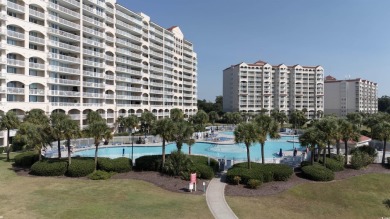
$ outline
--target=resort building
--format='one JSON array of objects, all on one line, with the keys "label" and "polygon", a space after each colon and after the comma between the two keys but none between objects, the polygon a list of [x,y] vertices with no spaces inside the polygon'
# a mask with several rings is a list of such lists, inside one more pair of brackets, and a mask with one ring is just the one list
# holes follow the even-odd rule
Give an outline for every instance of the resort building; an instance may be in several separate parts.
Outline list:
[{"label": "resort building", "polygon": [[340,116],[345,116],[349,113],[355,112],[370,113],[370,114],[378,112],[377,83],[372,82],[360,78],[354,79],[338,80],[330,75],[325,78],[325,109],[324,114],[334,114]]},{"label": "resort building", "polygon": [[[55,111],[62,111],[80,122],[81,128],[86,126],[86,116],[89,111],[98,111],[109,125],[113,125],[117,117],[133,114],[140,116],[142,112],[148,111],[153,113],[159,118],[168,116],[172,108],[180,108],[186,116],[195,114],[197,110],[197,56],[192,43],[185,39],[179,27],[173,27],[166,29],[151,21],[149,17],[142,13],[136,13],[118,4],[113,0],[0,0],[1,41],[0,78],[0,114],[12,110],[22,118],[26,111],[36,108],[44,110],[48,115]],[[0,145],[4,144],[2,140],[4,133],[0,132]]]},{"label": "resort building", "polygon": [[308,118],[314,118],[319,116],[323,113],[324,107],[323,101],[324,91],[323,85],[324,69],[320,66],[303,66],[299,65],[289,66],[283,64],[277,65],[272,65],[263,61],[258,61],[252,64],[242,63],[226,68],[223,72],[223,110],[226,112],[241,112],[258,113],[262,111],[269,113],[271,110],[276,109],[287,114],[295,110],[303,110],[306,114]]}]

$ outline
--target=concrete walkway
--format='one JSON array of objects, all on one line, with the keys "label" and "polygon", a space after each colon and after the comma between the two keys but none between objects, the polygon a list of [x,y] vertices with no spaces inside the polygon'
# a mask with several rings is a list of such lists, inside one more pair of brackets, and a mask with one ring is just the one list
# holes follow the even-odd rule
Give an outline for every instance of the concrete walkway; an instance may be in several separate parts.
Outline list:
[{"label": "concrete walkway", "polygon": [[238,218],[231,209],[228,205],[225,199],[224,191],[226,183],[224,182],[223,182],[226,176],[224,172],[221,177],[222,178],[213,178],[209,184],[206,193],[206,198],[208,206],[214,217],[214,218],[219,219],[236,219]]}]

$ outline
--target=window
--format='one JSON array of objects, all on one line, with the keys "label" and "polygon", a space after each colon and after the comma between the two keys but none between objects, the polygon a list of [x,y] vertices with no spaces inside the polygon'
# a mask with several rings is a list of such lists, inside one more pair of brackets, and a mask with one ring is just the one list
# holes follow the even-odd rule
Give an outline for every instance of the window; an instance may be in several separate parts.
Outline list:
[{"label": "window", "polygon": [[11,73],[16,74],[17,73],[17,69],[15,67],[11,67],[7,66],[7,73]]},{"label": "window", "polygon": [[7,54],[7,58],[12,59],[16,59],[16,54]]},{"label": "window", "polygon": [[30,95],[29,98],[29,102],[38,102],[38,98],[39,97],[35,96]]},{"label": "window", "polygon": [[14,17],[16,17],[16,13],[12,12],[7,12],[8,15]]},{"label": "window", "polygon": [[7,44],[12,45],[16,45],[16,41],[11,39],[7,39]]},{"label": "window", "polygon": [[34,18],[30,17],[29,20],[29,22],[33,23],[38,24],[38,20]]},{"label": "window", "polygon": [[31,44],[29,44],[29,48],[35,50],[37,50],[37,45]]},{"label": "window", "polygon": [[29,75],[36,76],[38,76],[38,71],[36,70],[31,70],[30,68],[29,73]]}]

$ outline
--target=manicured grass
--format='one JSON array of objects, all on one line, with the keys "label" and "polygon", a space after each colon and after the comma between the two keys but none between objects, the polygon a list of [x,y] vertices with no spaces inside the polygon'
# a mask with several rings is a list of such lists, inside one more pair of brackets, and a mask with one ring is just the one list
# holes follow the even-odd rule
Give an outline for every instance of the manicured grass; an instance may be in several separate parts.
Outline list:
[{"label": "manicured grass", "polygon": [[12,164],[4,161],[4,155],[0,155],[0,216],[7,218],[118,218],[212,218],[206,203],[205,196],[200,196],[175,193],[167,191],[146,182],[134,180],[119,180],[97,181],[67,178],[18,176],[10,169]]},{"label": "manicured grass", "polygon": [[253,218],[256,214],[256,218],[378,218],[390,216],[390,210],[386,208],[382,202],[386,199],[390,198],[390,190],[387,188],[390,183],[390,175],[386,174],[370,174],[351,178],[346,180],[326,183],[308,183],[297,186],[287,191],[277,195],[260,197],[227,197],[227,202],[239,218]]}]

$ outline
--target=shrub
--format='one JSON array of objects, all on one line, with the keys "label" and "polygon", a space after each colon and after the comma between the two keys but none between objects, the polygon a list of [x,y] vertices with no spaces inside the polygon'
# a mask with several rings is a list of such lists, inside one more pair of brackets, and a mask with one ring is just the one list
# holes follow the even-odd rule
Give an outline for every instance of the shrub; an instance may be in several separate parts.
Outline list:
[{"label": "shrub", "polygon": [[[135,165],[135,169],[142,171],[159,171],[161,170],[162,160],[162,156],[160,155],[146,155],[148,156],[143,156],[136,159]],[[166,159],[169,157],[167,154]]]},{"label": "shrub", "polygon": [[240,167],[236,167],[228,170],[226,176],[227,182],[234,184],[235,183],[234,178],[237,177],[237,176],[241,178],[241,183],[243,184],[247,184],[250,179],[256,179],[262,181],[263,181],[263,174],[262,176],[261,172],[257,171],[254,169],[249,169]]},{"label": "shrub", "polygon": [[352,154],[351,163],[352,168],[356,169],[360,169],[368,165],[374,161],[374,158],[369,155],[368,153],[359,151],[356,151]]},{"label": "shrub", "polygon": [[[336,172],[344,170],[344,163],[343,163],[331,158],[327,158],[329,159],[326,159],[325,167],[333,171],[334,172]],[[320,163],[323,163],[323,161],[324,160],[320,159]]]},{"label": "shrub", "polygon": [[311,180],[318,181],[330,181],[334,179],[334,172],[320,165],[316,164],[315,165],[311,165],[302,167],[302,172],[304,177]]},{"label": "shrub", "polygon": [[332,155],[332,157],[331,158],[343,164],[344,164],[345,160],[345,156],[343,155]]},{"label": "shrub", "polygon": [[35,152],[31,151],[27,151],[29,152],[26,152],[16,155],[14,158],[15,165],[19,167],[30,167],[36,162],[39,160],[39,154]]},{"label": "shrub", "polygon": [[384,204],[386,208],[390,209],[390,199],[385,199],[382,203]]},{"label": "shrub", "polygon": [[240,181],[241,181],[241,177],[239,176],[234,176],[233,179],[234,184],[239,185]]},{"label": "shrub", "polygon": [[300,165],[302,166],[300,167],[302,167],[306,166],[311,165],[310,161],[302,161]]},{"label": "shrub", "polygon": [[95,165],[94,160],[92,159],[72,159],[72,161],[70,165],[68,165],[68,169],[67,170],[66,175],[70,177],[82,177],[86,176],[90,174],[94,171]]},{"label": "shrub", "polygon": [[45,160],[47,161],[42,161],[34,163],[31,167],[31,169],[30,174],[40,176],[60,176],[64,175],[67,169],[67,162],[58,160]]},{"label": "shrub", "polygon": [[190,171],[191,165],[192,167],[192,162],[187,156],[187,155],[178,151],[174,151],[176,152],[172,152],[170,155],[166,160],[166,162],[164,168],[164,172],[170,175],[176,176],[180,176],[182,173]]},{"label": "shrub", "polygon": [[390,157],[387,157],[387,164],[390,165]]},{"label": "shrub", "polygon": [[106,180],[112,178],[110,177],[116,173],[101,171],[102,170],[98,170],[88,175],[88,178],[92,180]]},{"label": "shrub", "polygon": [[351,150],[351,154],[353,154],[357,151],[363,152],[367,153],[370,157],[377,157],[377,152],[375,148],[368,146],[360,146],[362,147],[353,148],[355,149]]},{"label": "shrub", "polygon": [[[194,163],[199,164],[203,164],[208,166],[208,157],[195,155],[188,155],[188,156],[192,161]],[[215,173],[219,171],[219,165],[217,160],[210,158],[210,167],[212,168]]]},{"label": "shrub", "polygon": [[193,164],[192,169],[197,173],[197,177],[203,179],[211,179],[213,178],[215,174],[212,168],[209,166],[202,164]]},{"label": "shrub", "polygon": [[262,183],[260,180],[252,179],[251,178],[248,182],[248,186],[252,189],[257,189]]},{"label": "shrub", "polygon": [[1,154],[6,151],[6,147],[0,147],[0,154]]},{"label": "shrub", "polygon": [[121,158],[112,159],[108,158],[98,158],[98,169],[108,172],[118,172],[116,173],[129,172],[131,169],[131,159],[123,157],[119,157]]}]

